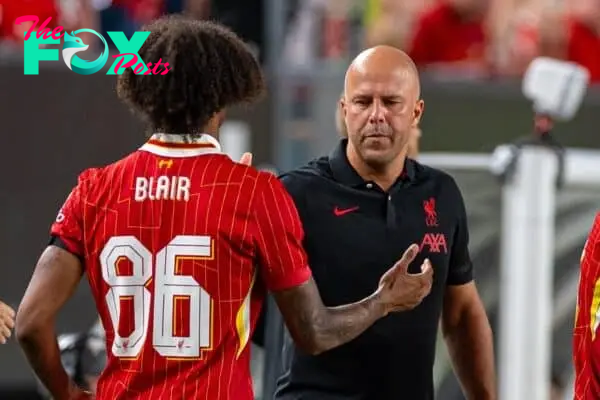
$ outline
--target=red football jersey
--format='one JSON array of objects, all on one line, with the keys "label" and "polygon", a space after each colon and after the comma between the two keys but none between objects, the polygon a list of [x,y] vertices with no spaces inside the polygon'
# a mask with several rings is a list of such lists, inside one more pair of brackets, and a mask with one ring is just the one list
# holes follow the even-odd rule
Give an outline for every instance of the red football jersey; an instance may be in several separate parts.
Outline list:
[{"label": "red football jersey", "polygon": [[467,64],[471,63],[485,65],[487,64],[486,48],[488,39],[483,21],[464,21],[452,6],[444,3],[439,3],[422,15],[416,24],[415,32],[409,51],[409,55],[417,65],[428,65],[440,63],[454,63],[463,62]]},{"label": "red football jersey", "polygon": [[600,36],[589,27],[575,19],[569,19],[569,26],[568,60],[579,64],[588,69],[590,76],[591,83],[600,83]]},{"label": "red football jersey", "polygon": [[137,151],[108,167],[86,170],[67,199],[51,229],[51,234],[62,241],[69,251],[82,257],[101,320],[106,331],[108,363],[98,382],[97,399],[175,400],[179,399],[248,400],[254,399],[250,371],[249,341],[265,296],[265,289],[283,290],[306,282],[310,274],[302,244],[303,230],[293,201],[275,176],[234,162],[220,151],[219,142],[207,135],[185,143],[173,135],[155,135]]},{"label": "red football jersey", "polygon": [[573,351],[576,376],[575,385],[575,400],[594,400],[600,398],[600,331],[599,327],[600,323],[600,213],[595,220],[591,232],[585,245],[581,259],[581,268],[574,333],[574,346]]},{"label": "red football jersey", "polygon": [[24,33],[31,27],[27,24],[16,26],[14,21],[19,17],[29,15],[35,15],[39,17],[38,28],[48,17],[53,18],[46,27],[50,30],[57,26],[59,17],[59,7],[57,7],[55,0],[0,0],[0,38],[15,40],[22,42]]}]

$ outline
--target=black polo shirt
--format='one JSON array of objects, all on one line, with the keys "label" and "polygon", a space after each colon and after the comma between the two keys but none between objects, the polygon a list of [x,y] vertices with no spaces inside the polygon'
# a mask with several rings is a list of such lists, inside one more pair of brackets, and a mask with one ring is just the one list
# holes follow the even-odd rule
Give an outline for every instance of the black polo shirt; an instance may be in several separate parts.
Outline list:
[{"label": "black polo shirt", "polygon": [[329,307],[357,301],[371,294],[377,287],[381,275],[398,260],[411,243],[420,244],[420,253],[409,270],[416,273],[426,256],[431,260],[434,270],[434,281],[431,292],[418,307],[411,311],[391,314],[378,322],[352,342],[317,356],[305,355],[288,340],[284,350],[284,363],[290,368],[278,383],[277,399],[328,400],[336,399],[369,400],[421,400],[434,398],[433,368],[438,328],[446,285],[463,285],[474,279],[468,248],[468,234],[465,208],[461,194],[453,178],[445,173],[408,159],[403,174],[386,194],[375,183],[364,181],[349,164],[345,152],[346,140],[342,140],[333,153],[280,177],[295,201],[305,229],[305,247],[314,276],[324,302]]}]

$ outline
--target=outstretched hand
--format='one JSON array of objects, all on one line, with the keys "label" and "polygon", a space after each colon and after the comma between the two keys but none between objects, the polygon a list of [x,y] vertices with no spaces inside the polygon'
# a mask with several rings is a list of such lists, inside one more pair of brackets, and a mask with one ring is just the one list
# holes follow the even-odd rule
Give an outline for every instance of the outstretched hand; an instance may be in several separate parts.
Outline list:
[{"label": "outstretched hand", "polygon": [[433,269],[429,260],[427,258],[421,266],[421,272],[417,274],[412,274],[408,272],[408,268],[419,252],[419,246],[413,243],[405,252],[400,260],[382,276],[377,293],[382,302],[385,309],[385,314],[390,312],[405,311],[412,309],[419,305],[426,296],[430,293],[433,279]]}]

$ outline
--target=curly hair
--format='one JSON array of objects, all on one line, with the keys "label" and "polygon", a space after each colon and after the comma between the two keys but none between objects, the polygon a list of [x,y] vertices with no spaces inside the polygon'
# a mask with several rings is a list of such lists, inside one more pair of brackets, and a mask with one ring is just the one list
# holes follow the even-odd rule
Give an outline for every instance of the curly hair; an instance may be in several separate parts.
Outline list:
[{"label": "curly hair", "polygon": [[137,54],[146,62],[157,63],[169,63],[170,71],[164,75],[153,75],[135,74],[133,68],[127,68],[117,79],[117,95],[150,125],[150,129],[155,132],[179,134],[190,134],[201,133],[202,129],[215,114],[228,107],[236,104],[255,101],[263,94],[265,85],[260,65],[250,50],[240,38],[227,28],[214,22],[193,20],[178,16],[169,16],[157,20],[142,29],[151,33]]}]

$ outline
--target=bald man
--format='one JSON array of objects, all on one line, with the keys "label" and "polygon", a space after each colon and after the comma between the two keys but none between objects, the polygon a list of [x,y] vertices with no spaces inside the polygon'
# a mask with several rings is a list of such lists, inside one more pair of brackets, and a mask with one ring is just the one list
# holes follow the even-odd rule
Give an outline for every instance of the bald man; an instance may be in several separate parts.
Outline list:
[{"label": "bald man", "polygon": [[467,398],[481,400],[495,399],[495,378],[491,329],[473,279],[473,269],[468,249],[468,229],[465,208],[459,188],[450,176],[440,171],[420,164],[407,156],[409,144],[424,111],[424,103],[421,99],[418,73],[411,59],[404,53],[392,47],[380,46],[363,51],[351,64],[346,74],[344,93],[340,103],[344,122],[338,126],[347,132],[332,152],[282,176],[282,181],[293,198],[302,220],[305,233],[304,244],[315,280],[326,305],[335,306],[360,299],[375,285],[381,272],[411,243],[419,243],[419,254],[408,272],[417,272],[421,262],[428,258],[435,269],[431,293],[416,308],[385,317],[348,344],[316,356],[307,354],[286,339],[284,359],[289,361],[286,372],[279,380],[275,398],[282,400],[422,400],[434,398],[433,369],[437,335],[440,322],[458,376]]},{"label": "bald man", "polygon": [[13,309],[4,303],[0,301],[0,344],[5,344],[7,340],[11,337],[11,332],[14,327],[14,323],[15,313]]}]

